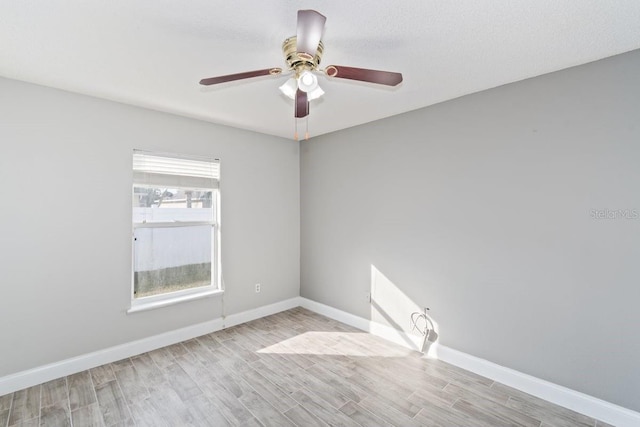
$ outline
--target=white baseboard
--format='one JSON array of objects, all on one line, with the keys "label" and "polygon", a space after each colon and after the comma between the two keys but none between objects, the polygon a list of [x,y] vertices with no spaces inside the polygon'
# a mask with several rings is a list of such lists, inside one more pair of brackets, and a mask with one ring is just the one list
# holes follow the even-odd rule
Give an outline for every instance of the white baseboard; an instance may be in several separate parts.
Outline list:
[{"label": "white baseboard", "polygon": [[439,350],[439,359],[451,364],[486,377],[532,395],[591,417],[619,427],[628,426],[640,426],[640,413],[628,409],[591,396],[493,363],[489,361],[440,345]]},{"label": "white baseboard", "polygon": [[[524,392],[591,417],[619,427],[631,427],[640,426],[640,413],[544,380],[522,373],[447,347],[438,344],[436,353],[438,359],[491,379]],[[395,329],[317,302],[301,297],[299,305],[309,310],[368,332],[393,342],[415,350],[419,348],[422,338]]]},{"label": "white baseboard", "polygon": [[236,325],[300,306],[300,300],[298,296],[284,301],[235,314],[229,315],[225,319],[219,318],[123,344],[23,371],[0,378],[0,396],[55,379],[130,357],[190,339]]}]

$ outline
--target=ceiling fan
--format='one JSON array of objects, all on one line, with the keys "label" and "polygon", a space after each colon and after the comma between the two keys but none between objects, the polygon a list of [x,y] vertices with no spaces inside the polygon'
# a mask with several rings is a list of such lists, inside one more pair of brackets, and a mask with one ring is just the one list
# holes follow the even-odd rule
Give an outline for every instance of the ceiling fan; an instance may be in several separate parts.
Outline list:
[{"label": "ceiling fan", "polygon": [[[324,48],[322,41],[326,17],[314,10],[299,10],[297,14],[297,31],[296,36],[289,37],[283,43],[282,48],[288,70],[295,75],[279,88],[283,93],[295,101],[294,117],[301,118],[308,116],[309,112],[309,101],[316,99],[324,94],[318,83],[315,72],[323,72],[329,77],[346,79],[391,86],[395,86],[402,82],[402,74],[398,73],[336,65],[330,65],[323,69],[319,68]],[[202,79],[199,83],[203,85],[214,85],[239,80],[270,75],[276,76],[282,73],[282,68],[269,68],[258,70]]]}]

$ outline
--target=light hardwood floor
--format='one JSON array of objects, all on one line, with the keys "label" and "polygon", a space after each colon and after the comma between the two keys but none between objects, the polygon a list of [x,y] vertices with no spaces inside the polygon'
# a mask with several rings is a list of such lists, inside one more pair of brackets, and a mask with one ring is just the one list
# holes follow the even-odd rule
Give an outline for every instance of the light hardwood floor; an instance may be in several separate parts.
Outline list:
[{"label": "light hardwood floor", "polygon": [[541,426],[583,426],[600,427],[606,424],[523,393],[440,361],[423,359],[421,355],[325,317],[298,308],[96,368],[0,397],[0,426],[278,426]]}]

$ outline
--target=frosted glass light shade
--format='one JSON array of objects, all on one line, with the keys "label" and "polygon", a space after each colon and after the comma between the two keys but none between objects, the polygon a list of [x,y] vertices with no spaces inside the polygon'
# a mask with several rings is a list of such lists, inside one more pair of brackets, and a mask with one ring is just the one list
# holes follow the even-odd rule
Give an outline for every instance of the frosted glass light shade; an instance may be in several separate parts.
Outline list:
[{"label": "frosted glass light shade", "polygon": [[308,100],[310,101],[316,99],[320,97],[324,94],[324,91],[318,86],[312,91],[307,93]]},{"label": "frosted glass light shade", "polygon": [[296,79],[293,77],[289,79],[283,84],[283,85],[279,87],[280,91],[285,95],[291,99],[295,99],[295,95],[298,87],[298,83]]}]

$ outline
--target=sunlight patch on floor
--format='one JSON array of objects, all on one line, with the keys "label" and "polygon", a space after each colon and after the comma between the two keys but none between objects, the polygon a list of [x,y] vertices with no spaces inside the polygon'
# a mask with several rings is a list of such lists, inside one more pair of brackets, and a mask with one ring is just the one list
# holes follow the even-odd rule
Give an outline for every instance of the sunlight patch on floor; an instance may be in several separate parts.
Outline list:
[{"label": "sunlight patch on floor", "polygon": [[365,332],[340,332],[308,331],[264,348],[257,351],[259,353],[324,355],[333,356],[378,357],[403,357],[412,354],[412,350],[395,347]]}]

